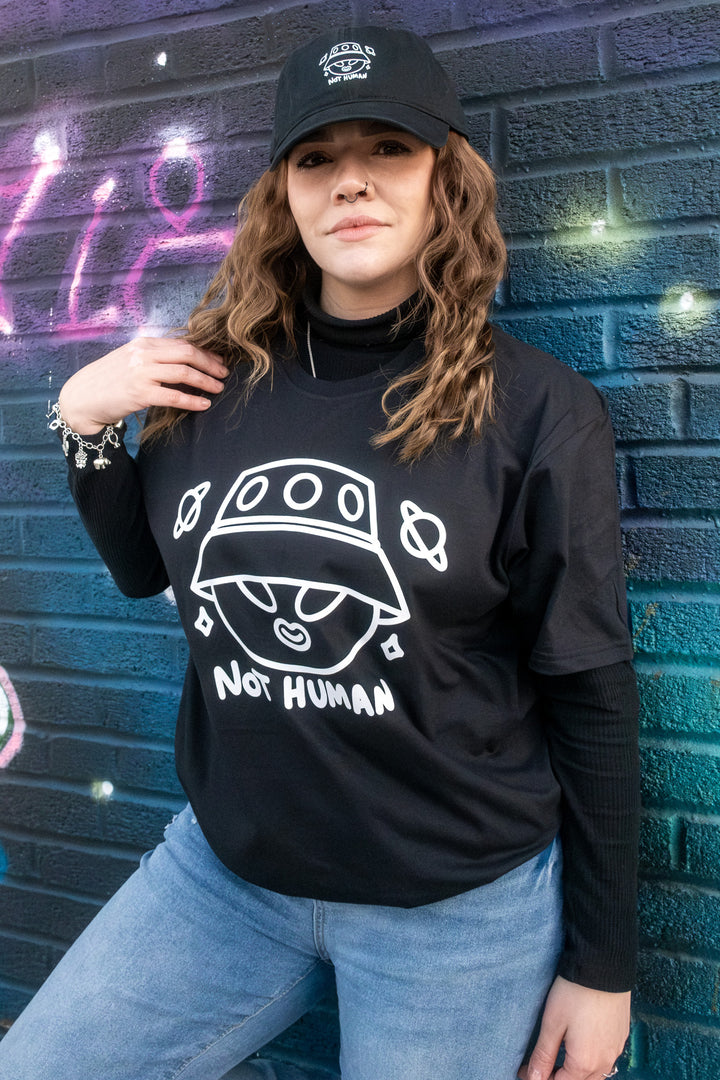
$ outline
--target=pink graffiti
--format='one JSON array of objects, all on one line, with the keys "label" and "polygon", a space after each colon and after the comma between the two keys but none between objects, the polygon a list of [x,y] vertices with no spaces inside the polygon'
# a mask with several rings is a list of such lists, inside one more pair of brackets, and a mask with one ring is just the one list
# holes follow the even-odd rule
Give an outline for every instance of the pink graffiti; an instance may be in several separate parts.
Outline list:
[{"label": "pink graffiti", "polygon": [[110,306],[94,316],[84,320],[79,319],[79,299],[82,277],[93,236],[100,222],[103,210],[115,187],[115,179],[109,178],[93,192],[92,198],[95,208],[92,219],[86,230],[81,243],[68,299],[69,321],[58,326],[58,330],[66,332],[74,332],[87,330],[94,331],[101,328],[114,326],[117,322],[118,314],[116,306]]},{"label": "pink graffiti", "polygon": [[27,190],[17,209],[10,228],[0,246],[0,332],[10,335],[13,331],[10,313],[6,304],[2,288],[2,274],[4,266],[14,242],[21,232],[24,222],[28,219],[41,197],[44,189],[53,176],[61,169],[60,152],[58,146],[50,145],[48,139],[38,139],[40,154],[40,159],[35,170],[20,181],[0,189],[0,197],[12,197],[22,191],[27,183]]},{"label": "pink graffiti", "polygon": [[[81,301],[84,278],[105,210],[115,188],[115,181],[111,177],[95,189],[91,197],[95,209],[77,247],[67,301],[67,319],[54,327],[69,339],[96,335],[98,331],[107,331],[123,325],[125,313],[141,328],[146,318],[140,292],[141,279],[149,264],[175,252],[193,249],[199,254],[223,256],[232,241],[234,229],[217,229],[187,234],[189,222],[199,209],[204,194],[205,171],[201,156],[185,140],[178,138],[167,143],[151,167],[149,181],[151,201],[171,227],[171,232],[148,239],[119,286],[123,305],[110,305],[92,315],[81,316]],[[58,148],[51,145],[48,136],[40,136],[35,144],[41,157],[35,168],[23,179],[0,188],[0,197],[9,198],[25,192],[9,230],[0,245],[0,273],[12,247],[50,180],[62,167]],[[160,191],[160,174],[167,161],[179,158],[190,158],[195,166],[194,190],[185,208],[178,212],[164,204]],[[0,333],[13,334],[12,320],[0,285]]]},{"label": "pink graffiti", "polygon": [[0,768],[5,768],[21,749],[25,729],[25,725],[19,700],[8,675],[4,668],[0,667]]},{"label": "pink graffiti", "polygon": [[[166,145],[152,166],[149,177],[149,186],[153,201],[156,206],[171,225],[180,232],[184,232],[189,220],[197,211],[203,195],[205,174],[203,162],[197,152],[182,139],[176,138]],[[158,192],[158,176],[164,164],[168,159],[175,160],[181,157],[192,159],[196,167],[195,190],[185,209],[180,213],[175,212],[164,204]]]},{"label": "pink graffiti", "polygon": [[[151,168],[149,179],[149,186],[154,203],[175,231],[183,234],[192,216],[197,212],[203,196],[205,174],[203,163],[197,152],[182,139],[173,139],[163,150]],[[148,263],[160,254],[193,248],[199,252],[216,252],[224,254],[233,239],[233,230],[218,229],[203,233],[150,238],[133,264],[123,284],[122,293],[124,305],[138,324],[142,323],[144,315],[139,286]],[[163,203],[158,191],[158,178],[160,170],[168,159],[176,159],[182,157],[192,159],[196,167],[195,189],[189,202],[181,213],[174,212]]]}]

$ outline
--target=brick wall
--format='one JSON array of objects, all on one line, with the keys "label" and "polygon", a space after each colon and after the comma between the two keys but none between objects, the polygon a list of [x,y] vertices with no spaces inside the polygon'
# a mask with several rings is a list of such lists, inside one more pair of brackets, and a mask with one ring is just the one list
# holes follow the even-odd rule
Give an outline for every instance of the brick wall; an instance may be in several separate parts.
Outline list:
[{"label": "brick wall", "polygon": [[[644,795],[641,975],[626,1074],[636,1080],[714,1080],[720,1073],[720,619],[720,326],[718,269],[720,194],[720,3],[673,0],[482,0],[337,0],[259,4],[212,0],[29,0],[0,11],[0,868],[0,1015],[10,1020],[182,802],[172,763],[172,731],[185,650],[169,598],[129,602],[118,594],[81,531],[66,493],[62,458],[44,426],[47,400],[74,369],[127,339],[140,326],[160,330],[181,322],[229,241],[237,199],[264,167],[274,80],[287,50],[322,28],[345,21],[404,24],[427,36],[455,79],[470,115],[474,142],[501,176],[500,218],[510,240],[511,266],[496,318],[513,333],[558,354],[606,390],[616,427],[627,561],[643,707]],[[330,1061],[335,1051],[332,1005],[309,1016],[267,1052],[297,1060]]]}]

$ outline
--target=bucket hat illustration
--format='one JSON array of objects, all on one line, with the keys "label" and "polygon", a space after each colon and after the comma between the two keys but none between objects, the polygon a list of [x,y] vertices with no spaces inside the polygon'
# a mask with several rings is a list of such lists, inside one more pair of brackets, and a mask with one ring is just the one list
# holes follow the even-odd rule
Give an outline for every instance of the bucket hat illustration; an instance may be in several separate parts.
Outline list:
[{"label": "bucket hat illustration", "polygon": [[378,537],[374,483],[353,470],[320,460],[293,458],[269,463],[243,471],[230,489],[200,547],[191,587],[195,594],[214,604],[226,627],[253,659],[270,667],[301,672],[335,672],[346,666],[379,625],[405,622],[410,616],[402,590]]}]

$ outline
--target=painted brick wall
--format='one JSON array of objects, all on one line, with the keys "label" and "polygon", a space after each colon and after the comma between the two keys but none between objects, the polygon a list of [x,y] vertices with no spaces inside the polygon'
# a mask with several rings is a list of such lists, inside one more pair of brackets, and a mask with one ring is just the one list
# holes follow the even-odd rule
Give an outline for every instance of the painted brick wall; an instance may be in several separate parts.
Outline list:
[{"label": "painted brick wall", "polygon": [[[229,240],[237,200],[265,163],[274,79],[287,50],[322,28],[345,21],[406,25],[427,36],[455,79],[470,115],[474,142],[500,175],[500,216],[511,243],[511,267],[496,317],[510,331],[557,354],[606,390],[616,428],[627,562],[643,708],[644,799],[641,975],[626,1074],[636,1080],[715,1080],[720,1073],[720,591],[720,279],[720,93],[720,3],[679,0],[433,0],[324,0],[235,3],[230,0],[29,0],[0,8],[0,933],[0,1017],[13,1018],[63,951],[124,878],[182,801],[172,762],[172,734],[185,650],[169,598],[129,602],[118,594],[81,531],[66,493],[63,460],[44,426],[47,401],[70,373],[144,327],[158,331],[182,322]],[[337,1045],[332,1003],[312,1014],[267,1051],[293,1060],[330,1061]]]}]

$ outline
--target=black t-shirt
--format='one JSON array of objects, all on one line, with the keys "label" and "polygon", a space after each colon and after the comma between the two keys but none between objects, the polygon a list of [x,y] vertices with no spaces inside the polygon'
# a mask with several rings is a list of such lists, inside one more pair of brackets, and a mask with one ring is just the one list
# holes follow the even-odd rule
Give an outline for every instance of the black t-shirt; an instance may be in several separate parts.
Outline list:
[{"label": "black t-shirt", "polygon": [[[590,383],[556,360],[496,330],[496,417],[476,443],[462,440],[427,455],[411,467],[398,464],[393,447],[372,448],[369,438],[385,424],[380,398],[394,374],[422,360],[422,343],[412,340],[379,370],[337,382],[312,378],[292,355],[278,356],[273,378],[263,380],[243,407],[235,375],[207,413],[188,415],[169,444],[155,443],[139,453],[140,499],[133,464],[119,451],[105,474],[75,474],[75,494],[122,589],[139,596],[171,584],[191,652],[178,721],[176,748],[179,775],[210,845],[231,870],[257,884],[284,893],[332,900],[411,906],[434,901],[492,880],[542,850],[560,827],[561,789],[553,766],[538,680],[616,664],[631,658],[620,556],[613,441],[605,401]],[[134,501],[132,547],[97,520],[100,485],[113,482],[118,506]]]}]

